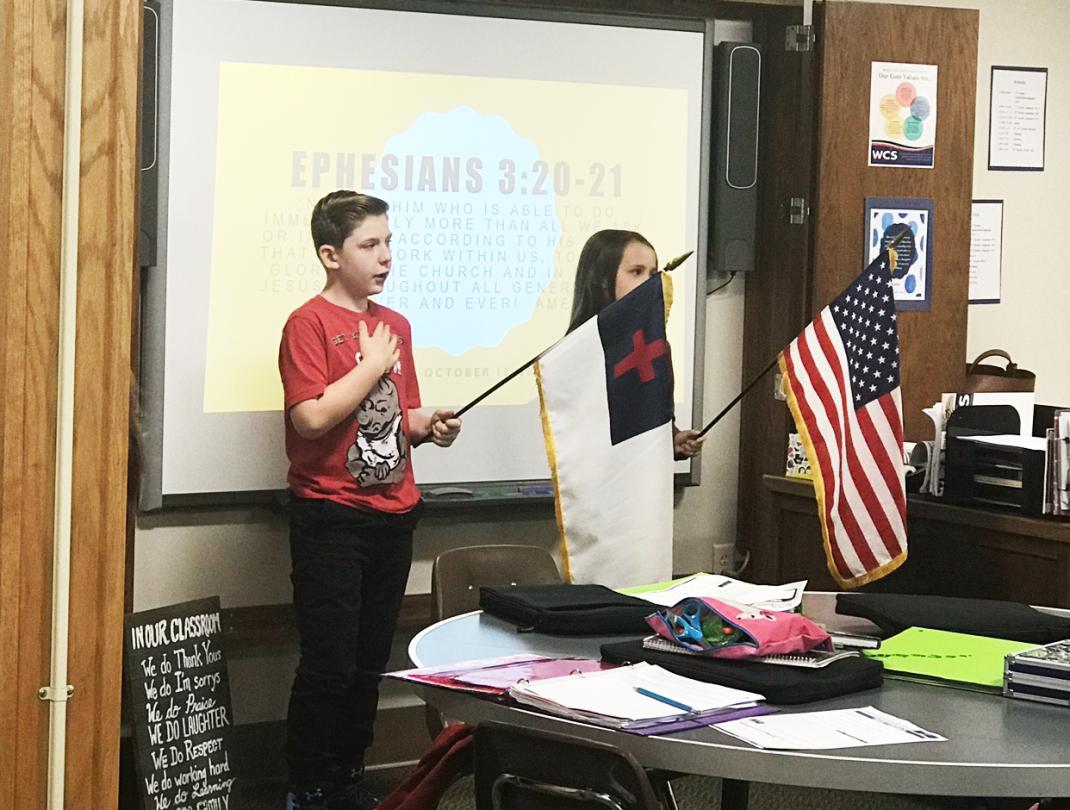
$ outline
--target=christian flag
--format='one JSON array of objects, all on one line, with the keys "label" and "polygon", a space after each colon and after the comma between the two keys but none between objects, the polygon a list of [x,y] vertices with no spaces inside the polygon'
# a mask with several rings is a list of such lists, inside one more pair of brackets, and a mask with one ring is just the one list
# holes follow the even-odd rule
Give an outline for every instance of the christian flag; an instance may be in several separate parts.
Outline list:
[{"label": "christian flag", "polygon": [[811,464],[828,566],[833,577],[844,587],[854,587],[878,579],[900,566],[907,558],[898,333],[888,253],[884,252],[836,299],[824,309],[778,358],[788,394],[788,403]]},{"label": "christian flag", "polygon": [[535,365],[547,452],[555,487],[555,503],[565,577],[572,582],[625,586],[668,579],[672,572],[673,453],[672,449],[673,379],[665,326],[671,299],[671,282],[667,273],[659,273],[573,331],[542,356]]}]

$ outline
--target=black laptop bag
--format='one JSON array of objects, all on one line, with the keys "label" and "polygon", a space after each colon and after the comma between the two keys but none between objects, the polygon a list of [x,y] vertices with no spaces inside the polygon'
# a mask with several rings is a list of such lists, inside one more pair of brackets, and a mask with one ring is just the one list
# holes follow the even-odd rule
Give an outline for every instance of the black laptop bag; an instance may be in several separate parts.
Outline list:
[{"label": "black laptop bag", "polygon": [[876,623],[885,634],[894,635],[910,627],[917,627],[1042,644],[1070,638],[1070,618],[1049,614],[1025,604],[1005,601],[941,596],[873,593],[840,594],[836,597],[836,613],[864,618]]},{"label": "black laptop bag", "polygon": [[481,587],[479,606],[489,614],[515,623],[521,631],[531,631],[553,635],[596,635],[638,633],[650,633],[644,617],[657,610],[657,606],[644,600],[616,592],[604,586],[592,584],[546,584],[510,586]]},{"label": "black laptop bag", "polygon": [[680,675],[702,681],[759,693],[770,703],[786,705],[805,703],[880,687],[882,683],[883,664],[879,661],[858,656],[838,660],[818,668],[804,668],[737,659],[721,659],[706,656],[663,651],[645,648],[642,639],[604,644],[601,648],[601,659],[607,663],[626,664],[645,661]]}]

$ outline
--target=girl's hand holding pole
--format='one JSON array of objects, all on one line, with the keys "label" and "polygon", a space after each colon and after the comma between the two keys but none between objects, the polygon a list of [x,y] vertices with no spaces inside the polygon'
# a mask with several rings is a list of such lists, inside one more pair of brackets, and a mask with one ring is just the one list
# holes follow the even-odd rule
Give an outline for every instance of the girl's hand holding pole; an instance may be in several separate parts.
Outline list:
[{"label": "girl's hand holding pole", "polygon": [[674,458],[677,460],[682,460],[693,457],[699,453],[704,440],[697,431],[691,430],[674,430],[673,441]]}]

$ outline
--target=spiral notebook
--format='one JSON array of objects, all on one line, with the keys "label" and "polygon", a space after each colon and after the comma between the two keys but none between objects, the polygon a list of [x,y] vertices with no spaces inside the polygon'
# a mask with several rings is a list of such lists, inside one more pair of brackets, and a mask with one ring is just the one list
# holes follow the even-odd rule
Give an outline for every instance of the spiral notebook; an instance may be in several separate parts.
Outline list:
[{"label": "spiral notebook", "polygon": [[[804,668],[820,668],[840,659],[856,657],[861,654],[856,650],[826,651],[812,650],[802,653],[771,655],[745,659],[746,661]],[[682,646],[659,636],[653,635],[643,639],[643,647],[647,649],[690,655],[701,655]]]}]

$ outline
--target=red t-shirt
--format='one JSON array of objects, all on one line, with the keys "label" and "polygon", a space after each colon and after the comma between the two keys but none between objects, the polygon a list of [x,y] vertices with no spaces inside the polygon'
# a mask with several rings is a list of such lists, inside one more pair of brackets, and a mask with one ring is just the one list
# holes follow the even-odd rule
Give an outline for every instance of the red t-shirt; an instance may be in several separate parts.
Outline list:
[{"label": "red t-shirt", "polygon": [[[412,357],[410,324],[401,314],[370,301],[366,312],[355,312],[316,296],[292,313],[284,326],[278,359],[285,397],[285,443],[290,465],[287,483],[298,497],[328,499],[363,510],[402,513],[411,510],[420,499],[413,477],[409,437],[408,409],[420,407],[419,388]],[[400,361],[377,385],[351,415],[315,441],[302,438],[291,423],[290,409],[298,403],[321,396],[328,385],[344,376],[357,365],[360,321],[366,321],[370,333],[382,321],[399,337]]]}]

